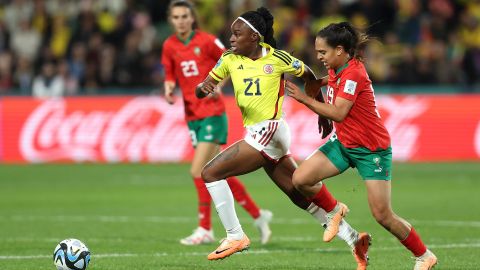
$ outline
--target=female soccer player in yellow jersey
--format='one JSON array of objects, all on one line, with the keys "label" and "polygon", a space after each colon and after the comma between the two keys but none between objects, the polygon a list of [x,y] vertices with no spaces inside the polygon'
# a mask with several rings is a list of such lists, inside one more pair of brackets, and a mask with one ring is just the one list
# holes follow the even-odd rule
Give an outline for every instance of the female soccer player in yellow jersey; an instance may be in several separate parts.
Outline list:
[{"label": "female soccer player in yellow jersey", "polygon": [[[237,103],[241,111],[247,133],[244,139],[237,142],[220,153],[203,168],[202,175],[216,208],[222,223],[227,231],[227,237],[216,250],[208,255],[209,260],[221,259],[248,248],[250,241],[243,231],[235,212],[232,194],[225,180],[230,176],[248,173],[263,167],[266,172],[279,188],[299,207],[306,210],[328,227],[336,227],[337,231],[330,232],[332,238],[337,235],[351,245],[360,260],[366,265],[369,238],[368,234],[360,234],[342,220],[341,207],[324,187],[322,198],[326,198],[323,203],[314,204],[295,189],[292,183],[292,176],[296,166],[294,160],[289,156],[290,136],[288,125],[283,119],[282,108],[284,97],[284,73],[289,73],[304,79],[306,90],[311,96],[316,96],[319,89],[314,75],[304,63],[284,51],[275,49],[275,41],[273,37],[273,17],[267,9],[262,7],[254,11],[248,11],[236,19],[231,27],[232,34],[230,38],[231,49],[225,52],[203,82],[196,87],[197,97],[202,98],[213,92],[216,85],[227,76],[231,76]],[[328,122],[324,122],[325,128],[330,127]],[[336,226],[329,225],[336,222]]]},{"label": "female soccer player in yellow jersey", "polygon": [[[163,43],[162,54],[162,63],[164,67],[166,80],[164,84],[166,101],[170,104],[174,103],[173,93],[177,81],[182,92],[186,121],[188,126],[195,151],[190,171],[198,196],[198,210],[199,224],[192,234],[180,240],[183,245],[196,245],[214,242],[213,230],[211,224],[211,198],[201,177],[201,170],[205,164],[221,151],[221,145],[226,144],[228,126],[224,102],[222,96],[218,94],[206,99],[200,100],[195,97],[195,88],[205,77],[225,50],[221,42],[212,35],[197,29],[197,21],[193,4],[183,0],[175,0],[170,3],[168,10],[169,21],[176,32]],[[229,177],[227,182],[233,193],[234,198],[238,201],[254,220],[254,224],[260,232],[260,241],[263,245],[268,242],[271,232],[269,225],[272,215],[270,211],[259,208],[249,194],[240,180],[235,177]]]}]

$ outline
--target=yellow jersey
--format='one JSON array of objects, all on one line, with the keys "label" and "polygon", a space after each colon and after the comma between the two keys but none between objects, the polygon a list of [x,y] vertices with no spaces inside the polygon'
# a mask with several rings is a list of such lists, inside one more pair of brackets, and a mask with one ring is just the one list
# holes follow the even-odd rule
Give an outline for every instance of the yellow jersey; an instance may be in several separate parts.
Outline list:
[{"label": "yellow jersey", "polygon": [[253,125],[265,120],[276,120],[282,118],[282,107],[284,99],[284,90],[285,86],[284,73],[288,73],[293,75],[299,77],[304,73],[305,67],[303,62],[295,58],[285,51],[275,49],[265,43],[259,44],[269,52],[259,59],[253,60],[244,56],[234,54],[230,51],[225,51],[209,74],[214,80],[221,81],[230,74],[233,85],[236,102],[241,111],[244,126],[248,126]]}]

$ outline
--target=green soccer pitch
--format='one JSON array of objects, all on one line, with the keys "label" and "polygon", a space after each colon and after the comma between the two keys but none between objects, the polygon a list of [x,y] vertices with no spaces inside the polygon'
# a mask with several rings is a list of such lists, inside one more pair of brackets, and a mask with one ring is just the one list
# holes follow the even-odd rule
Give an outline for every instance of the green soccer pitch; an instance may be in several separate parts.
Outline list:
[{"label": "green soccer pitch", "polygon": [[[274,185],[262,170],[240,177],[261,208],[270,209],[274,214],[271,243],[261,246],[252,220],[238,204],[237,211],[244,229],[252,241],[249,251],[234,255],[224,260],[211,262],[206,259],[207,254],[216,248],[217,244],[198,246],[181,246],[179,239],[190,234],[197,224],[196,195],[187,164],[130,164],[100,165],[96,164],[58,165],[0,165],[0,270],[55,270],[52,260],[53,251],[58,242],[66,238],[77,238],[86,243],[92,254],[89,270],[228,269],[356,269],[356,264],[346,244],[336,239],[330,243],[322,243],[323,229],[307,213],[296,208]],[[393,207],[397,213],[411,222],[432,251],[438,256],[439,264],[436,269],[480,270],[480,163],[437,163],[433,164],[393,164]],[[353,169],[327,182],[330,191],[349,206],[351,211],[347,217],[348,222],[359,231],[368,231],[374,237],[370,252],[370,269],[389,270],[413,269],[414,261],[411,254],[392,236],[375,222],[368,209],[364,184]],[[212,215],[216,238],[220,239],[226,235],[213,208]]]}]

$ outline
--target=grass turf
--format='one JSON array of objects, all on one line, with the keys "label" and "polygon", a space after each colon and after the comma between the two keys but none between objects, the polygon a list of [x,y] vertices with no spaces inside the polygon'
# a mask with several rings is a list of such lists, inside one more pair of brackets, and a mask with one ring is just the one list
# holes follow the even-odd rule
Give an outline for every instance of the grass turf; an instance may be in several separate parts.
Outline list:
[{"label": "grass turf", "polygon": [[[322,228],[309,215],[293,206],[261,170],[241,177],[253,197],[260,206],[274,211],[271,242],[264,246],[260,245],[258,235],[252,224],[252,219],[237,205],[237,211],[244,229],[253,241],[250,250],[221,261],[209,262],[206,257],[218,244],[189,247],[180,245],[178,240],[187,235],[196,227],[196,195],[187,164],[119,164],[113,165],[76,164],[72,165],[0,165],[0,270],[40,269],[55,269],[52,262],[53,250],[59,241],[65,238],[77,238],[85,242],[93,254],[88,270],[180,269],[355,269],[355,263],[347,245],[338,239],[328,244],[322,242]],[[437,163],[433,164],[394,164],[392,197],[394,210],[413,224],[423,239],[439,258],[438,269],[480,269],[480,200],[479,163]],[[412,255],[392,236],[377,224],[369,213],[364,184],[353,169],[327,182],[330,190],[340,200],[348,204],[351,210],[347,218],[350,224],[360,231],[367,231],[373,235],[373,244],[370,250],[370,269],[384,269],[395,270],[414,269]],[[212,216],[217,238],[225,237],[216,212],[212,209]]]}]

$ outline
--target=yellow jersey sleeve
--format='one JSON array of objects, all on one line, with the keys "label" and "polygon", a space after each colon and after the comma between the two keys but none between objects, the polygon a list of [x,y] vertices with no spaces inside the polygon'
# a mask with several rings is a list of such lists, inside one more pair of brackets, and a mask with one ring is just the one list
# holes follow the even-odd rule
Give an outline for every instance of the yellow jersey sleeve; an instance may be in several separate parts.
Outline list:
[{"label": "yellow jersey sleeve", "polygon": [[305,70],[305,64],[300,60],[292,56],[288,53],[286,51],[274,49],[273,55],[272,56],[278,59],[277,64],[278,68],[280,68],[281,72],[290,74],[297,77],[301,77],[303,74]]},{"label": "yellow jersey sleeve", "polygon": [[219,59],[216,64],[213,68],[209,73],[209,75],[217,81],[221,81],[230,74],[229,65],[229,58],[232,54],[233,55],[231,51],[225,51]]}]

